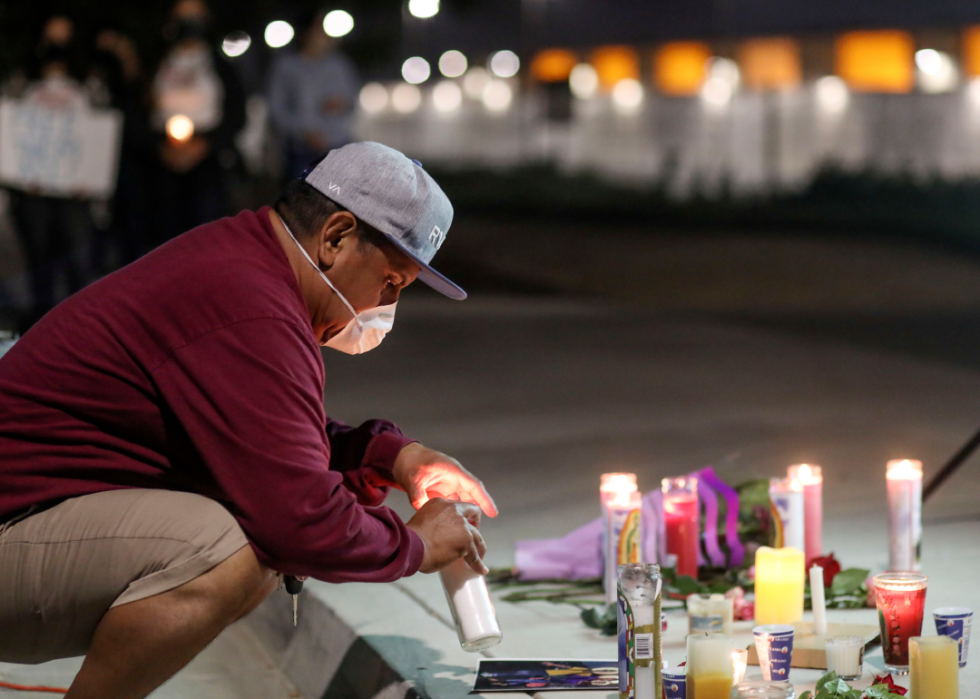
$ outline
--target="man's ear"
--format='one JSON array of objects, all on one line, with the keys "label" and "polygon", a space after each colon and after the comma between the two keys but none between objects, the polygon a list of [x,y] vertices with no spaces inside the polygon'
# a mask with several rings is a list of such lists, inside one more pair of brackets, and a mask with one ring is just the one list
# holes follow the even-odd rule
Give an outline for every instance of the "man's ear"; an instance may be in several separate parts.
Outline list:
[{"label": "man's ear", "polygon": [[357,221],[353,214],[347,211],[339,211],[332,214],[323,225],[317,236],[317,253],[321,264],[328,268],[332,267],[337,257],[346,246],[356,243],[357,235]]}]

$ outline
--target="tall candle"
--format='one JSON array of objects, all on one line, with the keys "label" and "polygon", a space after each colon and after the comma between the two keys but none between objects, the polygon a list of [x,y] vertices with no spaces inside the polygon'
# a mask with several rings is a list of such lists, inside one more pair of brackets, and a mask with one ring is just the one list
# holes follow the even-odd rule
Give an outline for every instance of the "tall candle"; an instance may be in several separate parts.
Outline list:
[{"label": "tall candle", "polygon": [[893,572],[918,572],[920,568],[919,560],[921,540],[922,466],[921,461],[904,459],[890,461],[887,465],[887,482],[889,509],[889,537],[890,547],[889,570]]},{"label": "tall candle", "polygon": [[773,478],[770,482],[770,487],[769,491],[774,532],[774,548],[793,547],[803,551],[805,547],[805,518],[803,488],[797,480]]},{"label": "tall candle", "polygon": [[803,612],[805,568],[803,551],[790,547],[779,549],[761,547],[756,551],[755,566],[755,620],[758,625],[781,624],[791,624],[802,619]]},{"label": "tall candle", "polygon": [[607,473],[601,475],[600,495],[604,525],[603,530],[604,587],[607,604],[615,604],[617,599],[617,569],[619,565],[640,562],[640,554],[641,496],[637,488],[636,475],[631,473]]},{"label": "tall candle", "polygon": [[822,470],[820,466],[805,464],[801,464],[788,467],[788,477],[799,482],[803,489],[805,532],[805,554],[807,563],[822,555]]},{"label": "tall candle", "polygon": [[809,569],[811,596],[811,601],[813,613],[814,625],[814,635],[823,636],[827,634],[826,608],[823,574],[823,568],[819,566],[814,566]]},{"label": "tall candle", "polygon": [[910,658],[910,691],[911,699],[959,699],[959,686],[958,643],[951,638],[944,636],[912,637],[909,642]]},{"label": "tall candle", "polygon": [[693,634],[687,637],[687,699],[729,699],[733,681],[732,640],[722,634]]},{"label": "tall candle", "polygon": [[699,538],[699,514],[696,475],[676,478],[665,478],[662,482],[667,553],[677,555],[677,574],[697,578]]}]

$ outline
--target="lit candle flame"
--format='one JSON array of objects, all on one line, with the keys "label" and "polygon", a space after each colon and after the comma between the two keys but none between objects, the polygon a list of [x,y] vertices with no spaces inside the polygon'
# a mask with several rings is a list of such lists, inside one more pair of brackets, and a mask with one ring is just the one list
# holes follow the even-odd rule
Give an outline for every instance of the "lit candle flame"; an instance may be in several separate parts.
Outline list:
[{"label": "lit candle flame", "polygon": [[889,461],[887,465],[887,480],[917,480],[922,479],[922,462],[917,460],[902,459]]},{"label": "lit candle flame", "polygon": [[747,650],[734,650],[732,653],[734,683],[737,684],[743,680],[747,667]]},{"label": "lit candle flame", "polygon": [[188,141],[194,135],[194,125],[192,120],[186,116],[179,114],[171,117],[166,123],[166,133],[174,140],[181,143]]},{"label": "lit candle flame", "polygon": [[813,485],[822,483],[822,470],[820,466],[805,464],[800,464],[789,467],[788,472],[789,477],[797,480],[803,485]]},{"label": "lit candle flame", "polygon": [[636,475],[629,473],[608,473],[602,475],[600,490],[601,493],[611,494],[612,496],[608,503],[612,506],[630,506],[630,495],[637,491]]}]

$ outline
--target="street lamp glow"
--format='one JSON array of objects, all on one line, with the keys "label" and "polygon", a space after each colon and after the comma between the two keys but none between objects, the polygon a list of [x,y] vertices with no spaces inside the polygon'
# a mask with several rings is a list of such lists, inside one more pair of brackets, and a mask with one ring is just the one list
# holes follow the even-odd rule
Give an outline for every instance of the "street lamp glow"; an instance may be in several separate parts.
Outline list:
[{"label": "street lamp glow", "polygon": [[731,59],[719,57],[715,57],[710,59],[708,72],[711,78],[717,79],[726,83],[734,90],[738,85],[740,81],[740,71],[737,64]]},{"label": "street lamp glow", "polygon": [[192,120],[186,116],[181,114],[177,114],[168,119],[165,126],[166,132],[170,138],[179,143],[184,143],[191,139],[194,133],[194,125]]},{"label": "street lamp glow", "polygon": [[617,83],[614,88],[612,94],[612,100],[617,111],[621,113],[635,113],[642,104],[644,96],[644,91],[642,86],[637,80],[630,78],[625,78]]},{"label": "street lamp glow", "polygon": [[727,81],[718,77],[710,77],[703,85],[700,91],[701,98],[709,106],[715,108],[722,108],[726,106],[732,98],[733,92],[732,85]]},{"label": "street lamp glow", "polygon": [[416,18],[425,19],[435,16],[439,11],[440,7],[439,0],[409,0],[408,7],[410,14]]},{"label": "street lamp glow", "polygon": [[437,84],[432,93],[433,106],[437,111],[445,113],[456,111],[461,105],[463,97],[460,87],[453,80],[444,80]]},{"label": "street lamp glow", "polygon": [[420,89],[413,84],[405,83],[401,83],[392,90],[391,99],[392,105],[397,112],[403,114],[408,114],[416,111],[421,104],[422,98]]},{"label": "street lamp glow", "polygon": [[845,83],[841,78],[834,76],[825,76],[816,81],[815,92],[817,104],[822,111],[829,114],[839,114],[845,110],[849,101],[849,92]]},{"label": "street lamp glow", "polygon": [[243,31],[236,31],[227,35],[222,42],[222,50],[225,55],[232,58],[243,55],[248,49],[251,43],[251,39],[249,35]]},{"label": "street lamp glow", "polygon": [[429,64],[425,59],[417,56],[408,59],[403,63],[402,70],[402,75],[405,81],[412,84],[419,84],[424,82],[430,77],[431,71]]},{"label": "street lamp glow", "polygon": [[468,65],[467,59],[464,54],[457,50],[450,50],[443,53],[439,60],[438,66],[442,75],[448,78],[455,78],[461,76],[466,72]]},{"label": "street lamp glow", "polygon": [[477,66],[470,69],[466,74],[463,80],[463,88],[467,96],[474,100],[481,99],[485,88],[491,79],[487,70],[481,67]]},{"label": "street lamp glow", "polygon": [[919,71],[918,80],[920,88],[927,93],[939,93],[952,91],[956,88],[959,81],[959,71],[955,62],[949,54],[932,49],[923,49],[916,52],[915,57],[916,65]]},{"label": "street lamp glow", "polygon": [[923,73],[930,74],[937,74],[942,68],[942,61],[940,53],[933,49],[922,49],[915,52],[915,61],[917,66]]},{"label": "street lamp glow", "polygon": [[496,112],[502,112],[507,110],[511,104],[513,97],[513,91],[509,84],[503,80],[490,80],[485,87],[482,94],[482,100],[484,105],[489,111]]},{"label": "street lamp glow", "polygon": [[598,76],[594,68],[589,63],[580,63],[573,68],[569,76],[569,84],[572,94],[579,99],[589,99],[595,96],[597,92],[599,84]]},{"label": "street lamp glow", "polygon": [[389,101],[389,97],[387,89],[381,84],[376,82],[372,82],[365,85],[361,90],[359,96],[359,102],[363,110],[370,114],[375,114],[384,110],[387,106]]},{"label": "street lamp glow", "polygon": [[490,58],[489,65],[491,72],[495,75],[501,78],[510,78],[517,74],[520,68],[520,62],[519,58],[513,51],[507,50],[494,52]]},{"label": "street lamp glow", "polygon": [[354,26],[354,21],[352,16],[347,12],[343,10],[335,10],[326,14],[323,23],[324,32],[329,36],[335,38],[339,38],[344,36],[351,32]]},{"label": "street lamp glow", "polygon": [[295,33],[293,27],[288,22],[281,20],[275,20],[267,25],[264,34],[265,41],[270,48],[280,48],[289,44],[293,38]]}]

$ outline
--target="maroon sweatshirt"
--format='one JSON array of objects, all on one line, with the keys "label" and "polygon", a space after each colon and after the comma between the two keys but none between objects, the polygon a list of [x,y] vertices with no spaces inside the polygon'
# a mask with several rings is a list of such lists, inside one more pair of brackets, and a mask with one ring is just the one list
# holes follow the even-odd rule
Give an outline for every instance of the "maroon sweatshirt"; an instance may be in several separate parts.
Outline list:
[{"label": "maroon sweatshirt", "polygon": [[57,305],[0,360],[0,521],[35,505],[47,505],[75,496],[122,488],[155,488],[195,492],[220,502],[236,517],[261,562],[277,571],[332,581],[389,581],[418,571],[425,547],[392,510],[382,506],[397,453],[409,442],[392,423],[375,420],[354,428],[326,418],[323,407],[324,369],[318,345],[292,269],[271,224],[267,207],[196,228]]}]

